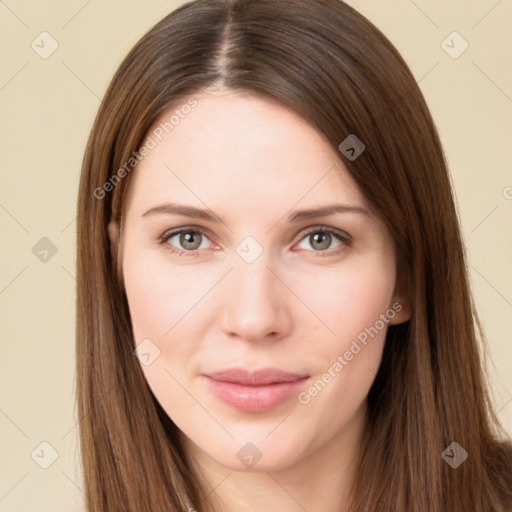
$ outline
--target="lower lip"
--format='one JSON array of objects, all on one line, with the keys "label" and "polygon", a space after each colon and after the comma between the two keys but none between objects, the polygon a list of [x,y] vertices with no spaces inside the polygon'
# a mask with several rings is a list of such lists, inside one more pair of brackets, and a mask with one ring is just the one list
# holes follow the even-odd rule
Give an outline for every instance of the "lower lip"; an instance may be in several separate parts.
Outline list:
[{"label": "lower lip", "polygon": [[285,402],[298,393],[307,379],[307,377],[295,381],[278,383],[256,386],[251,386],[222,381],[218,381],[206,376],[210,391],[221,400],[241,411],[246,412],[263,412],[271,410]]}]

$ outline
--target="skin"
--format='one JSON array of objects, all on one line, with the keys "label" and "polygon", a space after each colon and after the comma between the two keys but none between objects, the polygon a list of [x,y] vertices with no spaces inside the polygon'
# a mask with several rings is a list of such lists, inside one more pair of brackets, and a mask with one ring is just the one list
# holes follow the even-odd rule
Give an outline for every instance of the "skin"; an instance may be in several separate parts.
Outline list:
[{"label": "skin", "polygon": [[[319,132],[293,112],[275,102],[248,94],[223,89],[194,95],[199,104],[143,159],[131,177],[129,201],[120,246],[123,273],[136,345],[148,337],[161,354],[148,366],[141,364],[147,382],[162,407],[179,428],[186,453],[202,477],[216,511],[323,511],[344,510],[359,454],[358,447],[366,416],[366,398],[380,364],[387,327],[410,319],[410,307],[405,293],[396,286],[395,251],[383,223],[371,214],[347,212],[292,223],[287,220],[292,211],[339,203],[369,209],[367,201],[346,170],[340,154],[335,152]],[[274,409],[263,413],[241,412],[211,394],[201,374],[238,366],[254,368],[275,367],[291,372],[311,375],[302,389],[307,391],[349,348],[360,333],[371,326],[397,301],[402,309],[305,405],[295,397]],[[148,210],[167,201],[209,210],[224,221],[218,223],[166,213],[142,215]],[[160,244],[159,238],[170,230],[191,226],[205,228],[206,236],[196,233],[197,247],[191,251],[179,234]],[[247,263],[235,250],[248,235],[254,238],[264,251],[253,263]],[[350,235],[352,243],[346,243],[334,237],[316,243],[307,228],[338,229]],[[250,441],[263,455],[253,467],[247,467],[236,455]],[[116,224],[110,230],[114,256],[120,234]],[[154,125],[170,118],[171,108]],[[165,246],[186,252],[180,257]]]}]

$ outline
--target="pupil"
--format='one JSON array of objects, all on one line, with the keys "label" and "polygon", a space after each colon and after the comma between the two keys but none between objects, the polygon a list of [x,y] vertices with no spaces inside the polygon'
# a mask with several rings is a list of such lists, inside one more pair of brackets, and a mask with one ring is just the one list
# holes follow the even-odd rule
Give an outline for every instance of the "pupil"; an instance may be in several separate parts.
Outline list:
[{"label": "pupil", "polygon": [[[314,235],[313,236],[314,242],[323,247],[319,248],[323,249],[327,248],[329,245],[329,239],[330,235],[324,233],[320,234],[318,233]],[[322,245],[322,238],[323,240],[323,246]],[[324,242],[327,241],[327,244]]]},{"label": "pupil", "polygon": [[[193,248],[191,249],[197,248],[193,245],[197,245],[197,240],[194,240],[196,236],[193,232],[189,232],[182,234],[184,241],[183,245],[188,248]],[[190,247],[191,244],[193,247]]]}]

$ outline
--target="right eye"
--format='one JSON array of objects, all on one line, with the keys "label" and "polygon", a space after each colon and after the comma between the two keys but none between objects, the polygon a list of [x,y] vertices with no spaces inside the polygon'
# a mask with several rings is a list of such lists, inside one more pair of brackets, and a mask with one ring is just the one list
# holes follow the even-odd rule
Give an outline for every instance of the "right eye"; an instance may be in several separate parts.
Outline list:
[{"label": "right eye", "polygon": [[[198,255],[198,250],[207,248],[202,243],[206,237],[206,232],[199,228],[187,227],[189,228],[181,228],[166,232],[159,240],[163,244],[165,244],[166,249],[170,250],[180,256],[187,255],[194,256]],[[172,241],[173,239],[176,239],[173,244]]]}]

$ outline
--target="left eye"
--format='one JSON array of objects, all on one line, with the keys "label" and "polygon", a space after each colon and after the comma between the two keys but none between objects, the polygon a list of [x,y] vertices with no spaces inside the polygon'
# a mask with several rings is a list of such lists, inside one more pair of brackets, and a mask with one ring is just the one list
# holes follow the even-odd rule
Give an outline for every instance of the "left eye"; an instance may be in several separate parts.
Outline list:
[{"label": "left eye", "polygon": [[[345,246],[349,246],[351,241],[350,237],[346,234],[332,229],[322,228],[324,229],[316,228],[310,231],[302,238],[301,243],[308,242],[315,252],[318,253],[337,254],[344,250]],[[338,240],[338,244],[333,247],[331,245],[334,240]],[[319,256],[323,256],[324,254],[316,254]]]}]

